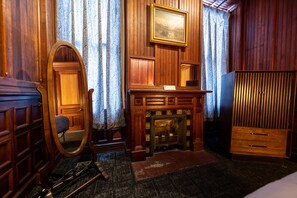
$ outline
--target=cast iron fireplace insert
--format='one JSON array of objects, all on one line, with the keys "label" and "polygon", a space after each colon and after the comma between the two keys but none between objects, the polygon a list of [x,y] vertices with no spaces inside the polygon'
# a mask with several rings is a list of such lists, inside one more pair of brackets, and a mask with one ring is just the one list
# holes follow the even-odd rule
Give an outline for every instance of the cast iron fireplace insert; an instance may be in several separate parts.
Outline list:
[{"label": "cast iron fireplace insert", "polygon": [[150,151],[150,155],[153,156],[155,150],[166,149],[170,147],[174,147],[179,148],[183,150],[186,150],[186,115],[153,115],[151,116],[150,125],[150,147],[151,145]]}]

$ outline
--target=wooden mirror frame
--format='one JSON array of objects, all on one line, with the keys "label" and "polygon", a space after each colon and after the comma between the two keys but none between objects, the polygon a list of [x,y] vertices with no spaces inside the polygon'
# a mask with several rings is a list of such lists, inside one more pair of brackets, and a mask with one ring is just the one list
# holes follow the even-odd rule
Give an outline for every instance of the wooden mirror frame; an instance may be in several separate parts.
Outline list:
[{"label": "wooden mirror frame", "polygon": [[[80,154],[84,148],[88,140],[89,133],[90,129],[89,127],[90,115],[88,91],[85,68],[84,67],[84,63],[82,58],[79,52],[74,45],[64,41],[57,41],[53,46],[50,52],[49,57],[47,68],[47,81],[48,103],[49,117],[52,136],[54,140],[56,146],[59,151],[63,155],[67,157],[74,157]],[[79,61],[80,65],[82,81],[82,88],[81,92],[83,101],[82,102],[83,109],[82,109],[84,117],[83,121],[84,123],[84,131],[81,143],[80,143],[79,147],[72,151],[67,151],[60,142],[57,130],[55,118],[56,114],[55,107],[56,109],[55,98],[55,81],[54,77],[53,66],[55,55],[58,49],[63,46],[72,48],[76,55]]]}]

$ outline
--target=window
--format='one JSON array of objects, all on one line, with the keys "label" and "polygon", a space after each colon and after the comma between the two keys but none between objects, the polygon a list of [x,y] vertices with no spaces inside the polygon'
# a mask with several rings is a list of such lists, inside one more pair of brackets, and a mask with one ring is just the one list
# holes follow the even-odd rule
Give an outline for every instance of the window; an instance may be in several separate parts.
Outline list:
[{"label": "window", "polygon": [[65,40],[75,45],[80,52],[84,60],[88,79],[88,84],[90,88],[94,88],[93,101],[93,105],[94,127],[99,128],[104,128],[107,124],[107,128],[117,127],[125,125],[122,106],[121,84],[122,82],[121,68],[122,63],[121,56],[121,12],[122,0],[84,0],[57,0],[56,6],[57,40]]}]

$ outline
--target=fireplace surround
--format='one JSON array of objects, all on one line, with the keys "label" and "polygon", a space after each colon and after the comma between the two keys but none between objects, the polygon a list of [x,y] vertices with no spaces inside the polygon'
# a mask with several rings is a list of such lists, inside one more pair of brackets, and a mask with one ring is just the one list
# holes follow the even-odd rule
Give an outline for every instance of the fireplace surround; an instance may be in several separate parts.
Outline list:
[{"label": "fireplace surround", "polygon": [[146,157],[151,155],[150,142],[150,116],[155,114],[156,115],[186,115],[186,149],[194,151],[203,150],[203,133],[204,111],[204,95],[212,91],[206,91],[190,89],[165,90],[163,89],[129,89],[129,98],[128,118],[127,149],[128,152],[131,156],[131,161],[141,161],[146,159]]}]

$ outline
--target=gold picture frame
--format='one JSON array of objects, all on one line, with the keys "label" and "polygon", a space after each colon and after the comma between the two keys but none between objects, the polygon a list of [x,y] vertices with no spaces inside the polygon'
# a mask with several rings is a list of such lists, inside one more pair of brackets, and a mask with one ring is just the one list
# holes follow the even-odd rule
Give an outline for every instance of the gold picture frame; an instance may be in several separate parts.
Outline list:
[{"label": "gold picture frame", "polygon": [[188,37],[188,12],[183,10],[178,9],[169,7],[163,5],[152,3],[150,7],[151,11],[150,12],[150,42],[158,43],[177,46],[183,47],[187,47]]}]

